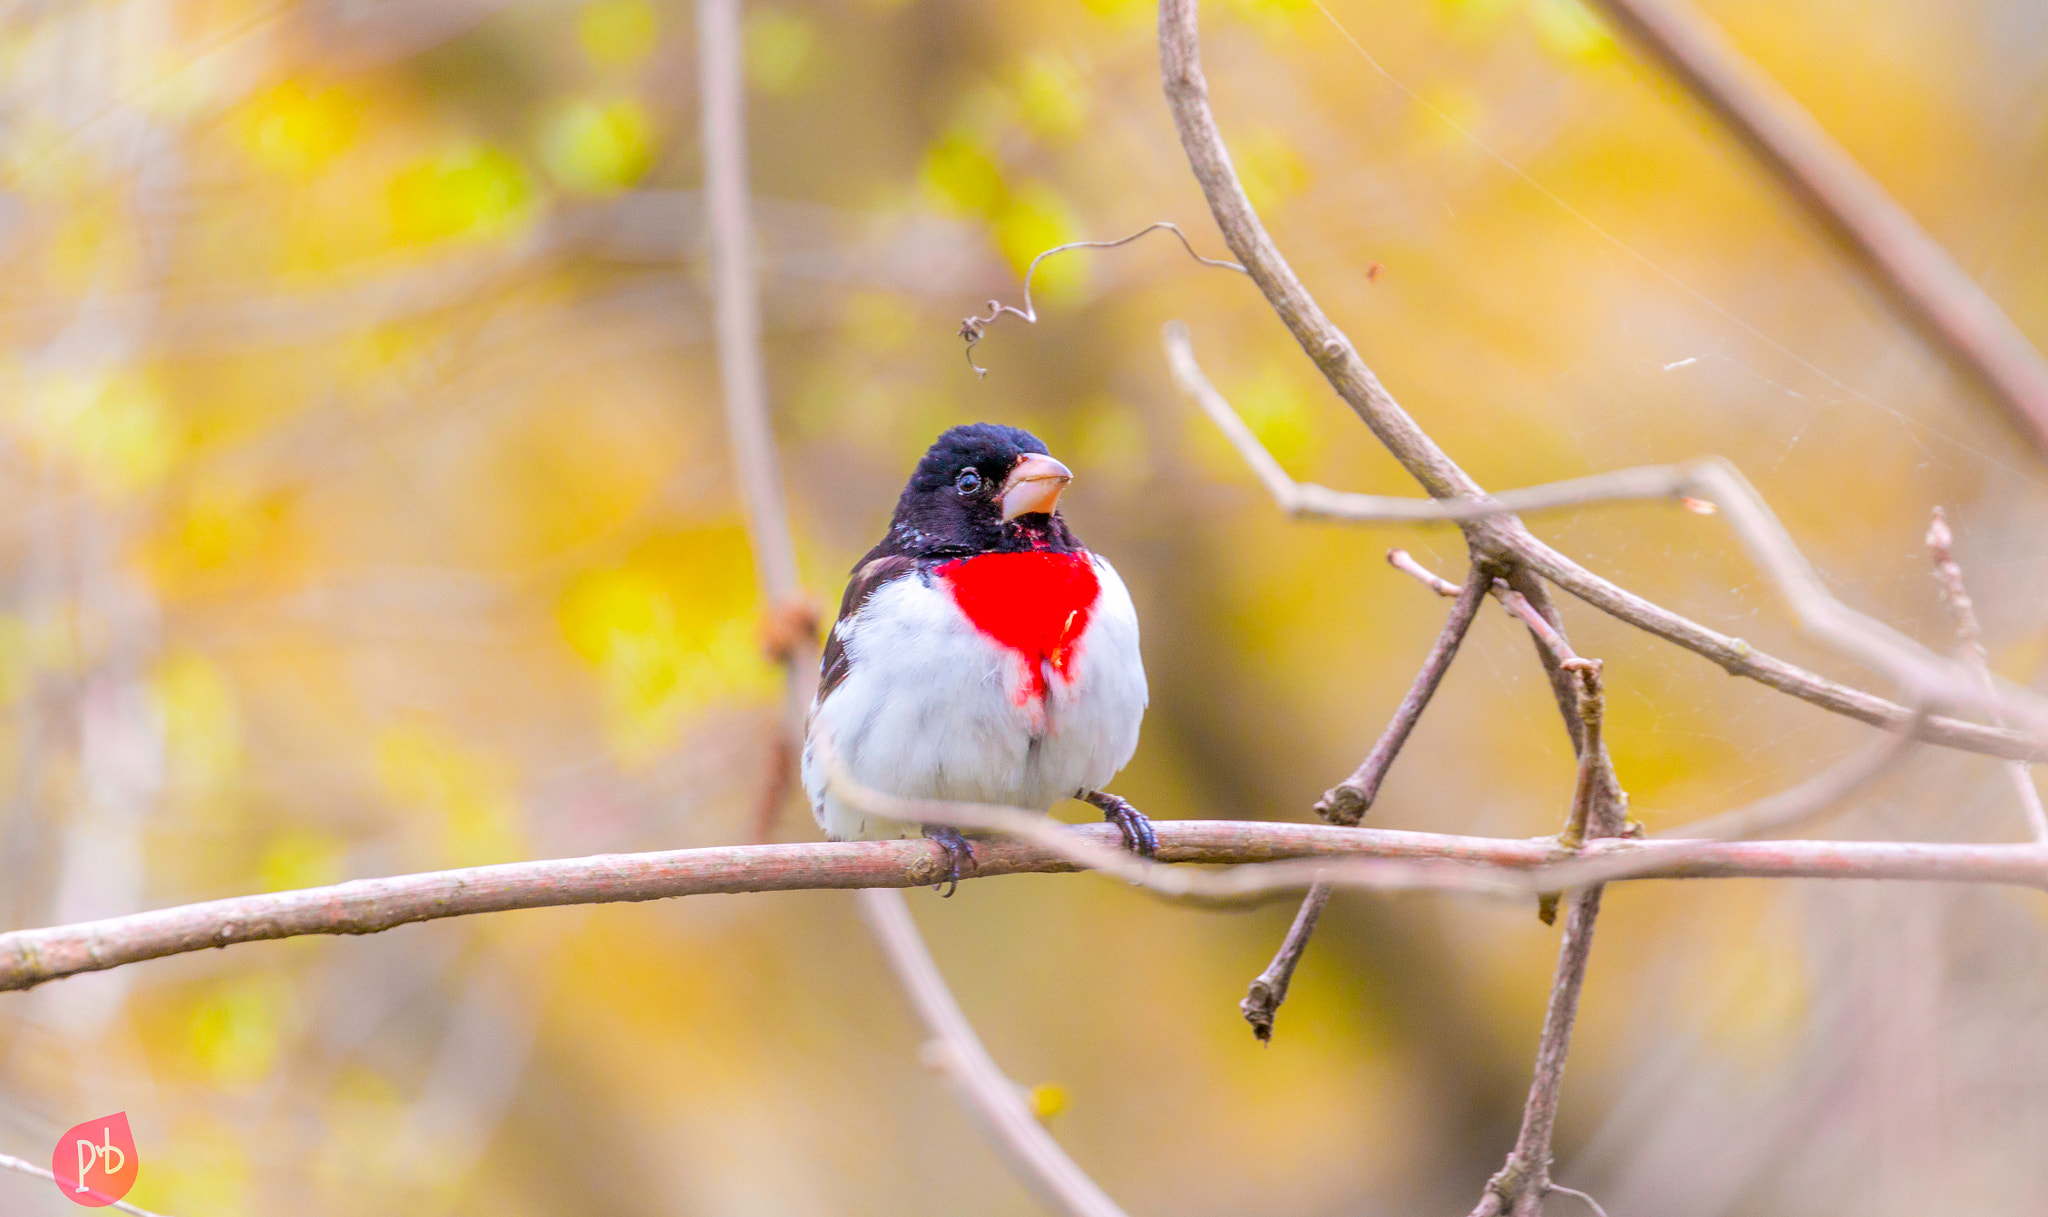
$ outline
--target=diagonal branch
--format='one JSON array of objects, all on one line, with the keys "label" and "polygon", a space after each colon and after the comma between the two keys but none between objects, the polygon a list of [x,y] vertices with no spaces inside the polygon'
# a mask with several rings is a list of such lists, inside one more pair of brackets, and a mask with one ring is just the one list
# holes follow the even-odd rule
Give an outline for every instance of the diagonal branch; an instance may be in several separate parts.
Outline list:
[{"label": "diagonal branch", "polygon": [[931,1037],[927,1058],[943,1069],[956,1088],[962,1105],[982,1123],[987,1140],[1010,1160],[1013,1173],[1053,1208],[1076,1217],[1124,1217],[1124,1211],[1072,1161],[1031,1112],[1017,1086],[1003,1074],[982,1044],[942,978],[899,891],[872,888],[860,893],[862,911]]},{"label": "diagonal branch", "polygon": [[1991,393],[2010,421],[2032,439],[2037,453],[2048,449],[2048,363],[2011,320],[1898,203],[1780,87],[1741,55],[1706,18],[1682,0],[1593,0],[1593,4],[1714,115],[1842,249],[1912,327],[1955,367]]},{"label": "diagonal branch", "polygon": [[[1506,513],[1629,500],[1672,500],[1719,508],[1761,570],[1771,579],[1806,630],[1927,699],[1965,706],[2029,723],[2030,734],[1946,718],[1926,717],[1915,729],[1924,741],[2015,759],[2048,755],[2048,710],[2035,695],[1997,690],[1960,665],[1844,604],[1829,592],[1770,509],[1735,468],[1718,459],[1625,470],[1464,501],[1433,501],[1346,494],[1292,481],[1196,363],[1185,327],[1174,325],[1164,335],[1168,356],[1179,383],[1219,425],[1282,508],[1291,514],[1353,521],[1466,522],[1503,518]],[[1910,708],[1824,678],[1662,608],[1593,574],[1523,530],[1506,541],[1507,555],[1595,607],[1743,675],[1813,704],[1874,725],[1896,730],[1918,717]]]},{"label": "diagonal branch", "polygon": [[[1488,581],[1474,574],[1458,597],[1452,611],[1389,724],[1355,772],[1324,795],[1315,808],[1330,823],[1355,827],[1369,810],[1386,775],[1443,678],[1477,612]],[[1259,1041],[1269,1043],[1279,1006],[1284,1002],[1293,975],[1333,890],[1326,882],[1312,886],[1273,960],[1251,983],[1239,1008]]]}]

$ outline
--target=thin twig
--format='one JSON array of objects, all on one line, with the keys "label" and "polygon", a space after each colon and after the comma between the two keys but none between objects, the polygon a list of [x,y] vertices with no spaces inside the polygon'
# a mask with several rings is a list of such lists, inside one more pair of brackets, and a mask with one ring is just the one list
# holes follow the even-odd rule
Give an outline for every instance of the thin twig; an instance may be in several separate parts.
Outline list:
[{"label": "thin twig", "polygon": [[1388,551],[1387,560],[1390,565],[1418,580],[1442,597],[1453,598],[1460,594],[1462,586],[1441,577],[1420,564],[1405,549],[1395,548]]},{"label": "thin twig", "polygon": [[2048,363],[2001,309],[1918,224],[1797,102],[1739,53],[1706,18],[1681,0],[1595,0],[1595,5],[1722,122],[1825,231],[1850,254],[1854,263],[1919,333],[1955,366],[1989,391],[2011,421],[2031,438],[2037,451],[2048,450]]},{"label": "thin twig", "polygon": [[[41,1178],[56,1183],[57,1179],[54,1173],[17,1157],[0,1153],[0,1167]],[[148,1210],[119,1199],[104,1201],[104,1205],[132,1215],[132,1217],[164,1217]]]},{"label": "thin twig", "polygon": [[[1345,521],[1458,522],[1470,529],[1488,521],[1515,523],[1506,513],[1636,499],[1714,503],[1808,632],[1900,684],[1914,699],[1945,703],[2028,724],[2028,732],[1937,717],[1924,717],[1916,729],[1927,742],[2014,759],[2048,756],[2048,706],[2032,693],[1988,689],[1974,673],[1833,597],[1769,508],[1736,469],[1715,457],[1683,465],[1630,469],[1494,495],[1435,501],[1348,495],[1295,483],[1239,420],[1223,429],[1284,511]],[[1711,660],[1730,672],[1871,725],[1895,729],[1917,717],[1910,707],[1831,681],[1670,612],[1593,574],[1515,525],[1504,537],[1493,538],[1505,561],[1520,564],[1604,612]],[[1237,416],[1196,364],[1185,328],[1169,326],[1164,343],[1178,381],[1214,420]]]},{"label": "thin twig", "polygon": [[981,1122],[986,1139],[1009,1159],[1014,1173],[1054,1209],[1078,1217],[1124,1217],[1123,1210],[1076,1165],[1033,1115],[1019,1090],[993,1061],[946,985],[898,890],[872,889],[859,893],[862,912],[929,1034],[927,1058],[945,1071],[965,1108]]},{"label": "thin twig", "polygon": [[1329,823],[1355,826],[1370,808],[1385,777],[1443,679],[1476,614],[1489,582],[1477,573],[1460,592],[1445,623],[1387,727],[1356,770],[1319,800],[1314,808]]},{"label": "thin twig", "polygon": [[[801,587],[768,413],[760,344],[759,305],[747,195],[738,0],[698,0],[705,142],[721,368],[729,420],[753,549],[769,606],[764,630],[766,650],[785,667],[785,699],[778,738],[770,750],[770,768],[756,811],[756,839],[765,839],[793,781],[809,705],[815,694],[815,649],[818,614]],[[991,1144],[1008,1158],[1021,1180],[1073,1217],[1124,1217],[1120,1209],[1058,1148],[1023,1108],[1015,1088],[991,1060],[944,984],[897,892],[863,892],[869,924],[919,1012],[932,1029],[962,1102],[981,1117]]]},{"label": "thin twig", "polygon": [[1577,1199],[1589,1208],[1596,1217],[1607,1217],[1606,1212],[1594,1197],[1583,1191],[1557,1184],[1553,1180],[1548,1187],[1548,1192],[1565,1195]]},{"label": "thin twig", "polygon": [[[364,935],[419,922],[506,911],[752,892],[928,886],[940,880],[943,864],[928,840],[734,846],[535,861],[388,877],[185,905],[97,921],[0,933],[0,991],[28,989],[64,977],[237,944],[313,935]],[[1233,866],[1217,873],[1155,865],[1150,886],[1164,894],[1228,902],[1305,889],[1320,881],[1368,890],[1456,892],[1519,898],[1587,883],[1658,879],[1793,878],[1991,883],[2048,890],[2048,847],[2031,843],[1995,845],[1814,840],[1708,842],[1679,839],[1590,841],[1578,855],[1560,855],[1554,837],[1514,839],[1264,821],[1156,821],[1161,863]],[[1113,825],[1062,827],[1059,848],[1038,840],[977,841],[974,878],[1084,870],[1074,847],[1086,846],[1089,859],[1130,860]],[[937,804],[915,809],[941,823],[955,805]],[[1158,881],[1169,874],[1187,880],[1171,886]],[[1017,812],[1050,825],[1042,814]]]},{"label": "thin twig", "polygon": [[1604,889],[1596,885],[1578,892],[1571,901],[1559,950],[1559,958],[1520,1133],[1504,1167],[1491,1178],[1473,1217],[1502,1213],[1522,1217],[1540,1212],[1541,1195],[1549,1188],[1550,1145],[1570,1037],[1590,955],[1591,937]]},{"label": "thin twig", "polygon": [[1522,621],[1538,644],[1562,667],[1580,659],[1571,649],[1569,645],[1544,617],[1531,606],[1525,597],[1511,589],[1504,580],[1492,580],[1491,590],[1510,613]]},{"label": "thin twig", "polygon": [[753,555],[764,593],[771,607],[799,596],[801,590],[767,406],[766,380],[760,347],[759,291],[747,175],[747,149],[738,0],[697,0],[701,122],[718,356],[727,422]]},{"label": "thin twig", "polygon": [[705,162],[705,189],[718,355],[726,418],[752,554],[766,604],[763,629],[765,649],[784,670],[784,698],[767,751],[767,767],[753,817],[753,839],[766,841],[792,786],[807,709],[814,692],[818,610],[802,591],[771,421],[761,345],[759,288],[749,187],[738,0],[701,0],[697,3],[701,123]]},{"label": "thin twig", "polygon": [[[1995,687],[1981,630],[1961,569],[1953,554],[1953,535],[1942,508],[1935,506],[1925,540],[1933,559],[1936,580],[1944,602],[1955,621],[1963,659],[1973,669],[1986,689]],[[2027,763],[2013,759],[2003,765],[2017,797],[2035,841],[2048,841],[2048,814]]]},{"label": "thin twig", "polygon": [[[1461,594],[1389,724],[1354,773],[1327,792],[1314,808],[1328,823],[1356,826],[1369,810],[1386,775],[1443,678],[1475,616],[1487,581],[1475,575],[1467,581],[1468,592]],[[1269,1042],[1277,1013],[1286,996],[1293,975],[1333,889],[1326,883],[1311,887],[1273,960],[1250,984],[1239,1009],[1261,1043]]]},{"label": "thin twig", "polygon": [[1293,976],[1334,890],[1330,883],[1318,881],[1310,887],[1271,963],[1250,983],[1239,1010],[1260,1043],[1270,1043],[1278,1011],[1287,996]]},{"label": "thin twig", "polygon": [[1205,266],[1244,272],[1244,267],[1229,260],[1208,258],[1198,253],[1182,229],[1171,221],[1157,221],[1128,236],[1112,240],[1070,242],[1048,248],[1037,254],[1028,266],[1022,280],[1022,308],[1006,305],[995,299],[988,300],[989,316],[970,316],[962,320],[959,335],[965,342],[965,358],[978,377],[986,377],[988,370],[975,364],[973,358],[974,349],[985,335],[988,326],[1005,314],[1016,316],[1028,324],[1035,324],[1038,318],[1031,297],[1031,283],[1039,264],[1050,256],[1077,249],[1110,249],[1129,244],[1154,231],[1164,230],[1174,234],[1191,258]]},{"label": "thin twig", "polygon": [[[1571,899],[1520,1133],[1502,1169],[1490,1179],[1477,1211],[1498,1209],[1521,1217],[1540,1217],[1542,1196],[1550,1189],[1551,1147],[1564,1070],[1604,888],[1596,883],[1579,890]],[[1623,816],[1607,806],[1622,798],[1603,744],[1604,700],[1599,661],[1577,657],[1554,623],[1522,595],[1496,580],[1494,593],[1516,616],[1521,617],[1561,670],[1575,677],[1572,719],[1577,723],[1578,766],[1571,811],[1558,845],[1574,854],[1582,850],[1588,833],[1607,837],[1620,829]],[[1553,922],[1560,893],[1544,893],[1539,899],[1539,915],[1546,924]]]}]

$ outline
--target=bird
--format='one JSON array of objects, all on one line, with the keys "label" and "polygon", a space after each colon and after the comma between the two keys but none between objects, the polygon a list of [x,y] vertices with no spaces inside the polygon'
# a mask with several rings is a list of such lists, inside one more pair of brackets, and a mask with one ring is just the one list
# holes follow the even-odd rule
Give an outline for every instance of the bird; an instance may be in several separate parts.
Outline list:
[{"label": "bird", "polygon": [[972,844],[954,828],[891,819],[850,803],[834,789],[827,770],[839,769],[862,786],[903,798],[996,804],[1046,812],[1066,798],[1083,799],[1119,828],[1125,847],[1144,857],[1156,855],[1157,836],[1147,816],[1104,788],[1134,755],[1148,698],[1135,605],[1115,567],[1078,541],[1057,507],[1074,474],[1030,431],[978,422],[945,430],[921,457],[899,497],[885,536],[854,567],[822,656],[818,691],[809,713],[800,775],[819,827],[834,841],[930,837],[943,852],[943,893],[950,896],[974,858]]}]

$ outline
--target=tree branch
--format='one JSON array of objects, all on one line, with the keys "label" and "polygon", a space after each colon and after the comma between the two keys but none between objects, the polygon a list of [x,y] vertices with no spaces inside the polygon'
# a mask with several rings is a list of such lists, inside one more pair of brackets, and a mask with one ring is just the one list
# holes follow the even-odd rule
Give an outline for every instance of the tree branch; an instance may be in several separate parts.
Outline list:
[{"label": "tree branch", "polygon": [[1858,269],[1950,364],[1991,393],[2011,422],[2032,440],[2038,453],[2048,449],[2048,363],[2007,316],[1896,201],[1783,90],[1733,48],[1704,16],[1680,0],[1593,0],[1600,10],[1725,126],[1813,219],[1847,252]]},{"label": "tree branch", "polygon": [[[802,590],[768,413],[760,344],[759,303],[747,193],[738,0],[697,0],[709,208],[720,360],[727,414],[753,553],[769,604],[763,632],[766,651],[785,668],[785,701],[756,814],[755,839],[767,840],[795,777],[810,704],[815,695],[818,611]],[[1072,1217],[1123,1217],[1122,1212],[1038,1126],[954,1002],[897,891],[862,892],[868,923],[939,1048],[939,1056],[968,1110],[981,1118],[984,1132],[1025,1184]]]},{"label": "tree branch", "polygon": [[1029,1110],[1018,1087],[1002,1072],[984,1048],[942,978],[899,891],[872,889],[860,892],[861,909],[931,1037],[927,1058],[944,1070],[956,1089],[962,1105],[981,1122],[986,1139],[1009,1159],[1013,1172],[1051,1208],[1078,1217],[1124,1217],[1124,1211],[1074,1163]]},{"label": "tree branch", "polygon": [[[1985,688],[1995,687],[1980,627],[1960,567],[1953,554],[1953,536],[1941,507],[1934,507],[1930,527],[1925,539],[1934,563],[1936,580],[1944,602],[1955,622],[1963,658]],[[2035,841],[2048,841],[2048,815],[2027,763],[2014,759],[2003,765]]]},{"label": "tree branch", "polygon": [[[1358,824],[1370,808],[1385,777],[1441,681],[1477,613],[1488,580],[1474,572],[1467,583],[1394,716],[1356,771],[1324,795],[1314,808],[1329,823],[1349,826]],[[1273,960],[1251,983],[1239,1009],[1261,1043],[1270,1041],[1278,1008],[1284,1001],[1294,973],[1333,890],[1328,883],[1312,885]]]},{"label": "tree branch", "polygon": [[701,126],[705,163],[705,197],[718,356],[727,427],[751,550],[765,600],[763,643],[770,657],[784,668],[785,700],[769,746],[765,777],[753,819],[755,840],[768,839],[793,782],[807,708],[814,692],[818,611],[801,586],[772,427],[760,341],[759,286],[749,187],[738,0],[697,0]]},{"label": "tree branch", "polygon": [[1477,522],[1517,510],[1546,510],[1598,502],[1667,499],[1717,504],[1757,565],[1780,591],[1807,631],[1930,700],[2011,716],[2032,726],[2028,734],[1954,719],[1919,715],[1907,706],[1828,680],[1662,608],[1584,569],[1521,528],[1503,541],[1505,560],[1517,562],[1596,608],[1761,683],[1847,717],[1896,731],[1912,723],[1923,741],[2011,759],[2048,758],[2048,708],[2034,695],[2000,691],[1961,666],[1838,601],[1827,590],[1769,508],[1734,468],[1715,458],[1684,465],[1629,469],[1472,500],[1432,501],[1345,494],[1294,482],[1245,425],[1197,364],[1185,326],[1173,325],[1165,333],[1166,350],[1178,381],[1225,433],[1284,511],[1334,520],[1386,522]]},{"label": "tree branch", "polygon": [[[230,945],[310,935],[367,935],[418,922],[504,911],[747,892],[929,886],[940,879],[945,862],[929,841],[903,840],[736,846],[536,861],[380,878],[179,906],[98,921],[0,934],[0,991],[26,989],[71,975]],[[1520,896],[1587,883],[1631,879],[1756,878],[1858,879],[1986,883],[2048,889],[2048,846],[1803,840],[1727,842],[1610,839],[1590,842],[1578,855],[1560,856],[1554,838],[1512,839],[1276,822],[1158,821],[1161,862],[1235,865],[1214,873],[1167,865],[1153,869],[1187,879],[1171,893],[1234,901],[1308,887],[1318,881],[1377,890],[1430,890]],[[1084,870],[1066,851],[1032,841],[977,842],[974,878]],[[1122,838],[1113,825],[1060,827],[1070,842],[1115,858]]]}]

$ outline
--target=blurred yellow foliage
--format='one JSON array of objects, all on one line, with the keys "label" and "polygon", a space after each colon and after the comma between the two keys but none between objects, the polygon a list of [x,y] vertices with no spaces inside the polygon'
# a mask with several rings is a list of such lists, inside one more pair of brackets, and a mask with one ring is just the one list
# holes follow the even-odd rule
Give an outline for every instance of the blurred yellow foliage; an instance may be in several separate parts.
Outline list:
[{"label": "blurred yellow foliage", "polygon": [[[998,247],[1017,274],[1023,274],[1037,256],[1054,246],[1080,239],[1074,214],[1063,197],[1047,183],[1032,180],[1013,192],[993,222]],[[1073,251],[1042,262],[1032,284],[1035,302],[1058,304],[1074,302],[1084,292],[1089,280],[1089,252]]]},{"label": "blurred yellow foliage", "polygon": [[282,891],[333,884],[343,879],[347,849],[346,842],[331,834],[303,831],[288,831],[273,838],[264,848],[258,863],[258,877],[263,891]]},{"label": "blurred yellow foliage", "polygon": [[1795,926],[1778,893],[1765,885],[1749,884],[1739,897],[1724,897],[1728,909],[1719,920],[1720,933],[1715,936],[1691,984],[1690,1002],[1707,1015],[1706,1028],[1727,1059],[1744,1062],[1753,1070],[1767,1070],[1793,1048],[1809,1014],[1810,982]]},{"label": "blurred yellow foliage", "polygon": [[267,1079],[276,1065],[285,1042],[294,994],[288,979],[272,971],[244,975],[213,986],[195,1004],[186,1023],[189,1055],[215,1086],[228,1091],[246,1091]]},{"label": "blurred yellow foliage", "polygon": [[819,60],[815,54],[818,39],[815,23],[804,14],[779,8],[755,7],[748,11],[743,32],[745,61],[748,80],[757,89],[770,95],[787,95],[799,92],[813,80]]},{"label": "blurred yellow foliage", "polygon": [[196,1110],[168,1128],[169,1137],[163,1142],[150,1144],[142,1149],[143,1162],[128,1201],[155,1213],[203,1213],[211,1217],[250,1217],[255,1211],[251,1204],[252,1166],[248,1132]]},{"label": "blurred yellow foliage", "polygon": [[1042,140],[1064,140],[1078,133],[1087,119],[1090,106],[1087,84],[1073,63],[1064,56],[1047,51],[1025,57],[1016,71],[1014,88],[1018,112],[1028,129]]},{"label": "blurred yellow foliage", "polygon": [[506,236],[529,218],[535,205],[532,183],[523,166],[507,152],[482,145],[464,145],[400,171],[391,181],[387,193],[390,220],[394,237],[400,243],[427,243],[453,237],[481,239]]},{"label": "blurred yellow foliage", "polygon": [[1254,132],[1232,150],[1248,199],[1261,211],[1275,208],[1303,190],[1310,181],[1308,162],[1290,140],[1278,130],[1267,128]]},{"label": "blurred yellow foliage", "polygon": [[1297,361],[1276,359],[1263,362],[1252,376],[1227,382],[1225,393],[1246,423],[1275,458],[1302,478],[1309,476],[1304,465],[1320,448],[1322,438],[1312,402],[1322,396],[1317,387],[1305,379]]},{"label": "blurred yellow foliage", "polygon": [[17,434],[42,458],[64,464],[95,492],[108,499],[126,498],[155,488],[170,470],[183,444],[168,401],[152,371],[135,367],[80,369],[61,368],[5,377],[15,388]]},{"label": "blurred yellow foliage", "polygon": [[158,662],[152,681],[153,702],[164,729],[164,743],[170,779],[178,788],[199,797],[210,797],[225,789],[240,767],[243,753],[243,721],[236,693],[219,665],[201,653],[181,649],[168,654]]},{"label": "blurred yellow foliage", "polygon": [[672,740],[686,716],[720,699],[765,697],[772,689],[771,668],[761,653],[742,533],[720,530],[677,539],[677,543],[652,548],[633,564],[589,573],[571,584],[560,606],[560,622],[568,643],[601,677],[611,743],[622,760],[648,761]]},{"label": "blurred yellow foliage", "polygon": [[243,107],[237,127],[244,146],[259,166],[284,175],[304,175],[324,167],[353,144],[361,124],[363,101],[343,87],[332,85],[313,86],[302,80],[291,78],[250,99]]},{"label": "blurred yellow foliage", "polygon": [[506,759],[461,744],[439,729],[420,721],[391,725],[379,732],[375,748],[375,772],[386,794],[404,810],[426,813],[428,820],[412,819],[413,835],[428,844],[429,854],[439,866],[464,866],[516,860],[525,856],[521,806],[516,793],[515,770]]},{"label": "blurred yellow foliage", "polygon": [[926,198],[934,205],[956,214],[984,217],[994,216],[1007,195],[1007,187],[993,155],[983,143],[957,130],[942,138],[927,151],[919,170],[919,184]]},{"label": "blurred yellow foliage", "polygon": [[1567,59],[1587,61],[1613,57],[1619,49],[1612,35],[1594,13],[1580,0],[1529,0],[1531,14],[1541,45],[1554,54]]},{"label": "blurred yellow foliage", "polygon": [[636,183],[647,171],[654,157],[653,123],[639,101],[624,97],[607,99],[577,98],[556,105],[543,121],[540,138],[542,161],[555,181],[573,190],[595,194],[613,193]]},{"label": "blurred yellow foliage", "polygon": [[33,629],[23,617],[10,613],[0,613],[0,705],[11,706],[29,690],[38,665]]},{"label": "blurred yellow foliage", "polygon": [[577,39],[584,53],[597,64],[615,67],[631,67],[643,62],[653,51],[659,35],[659,19],[651,0],[598,0],[584,7],[577,20]]}]

